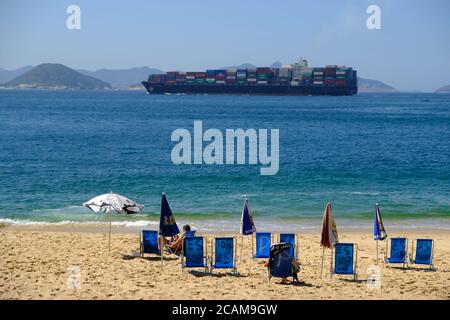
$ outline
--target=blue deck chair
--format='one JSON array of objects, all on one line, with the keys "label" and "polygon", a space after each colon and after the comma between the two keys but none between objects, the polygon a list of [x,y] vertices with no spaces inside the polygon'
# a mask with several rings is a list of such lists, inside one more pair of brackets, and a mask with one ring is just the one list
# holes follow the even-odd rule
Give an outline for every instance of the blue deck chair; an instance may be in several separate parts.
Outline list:
[{"label": "blue deck chair", "polygon": [[207,246],[206,242],[203,237],[197,236],[189,236],[184,238],[182,251],[181,266],[182,270],[185,268],[204,268],[204,271],[207,272],[207,266],[208,268],[207,259]]},{"label": "blue deck chair", "polygon": [[140,233],[140,254],[142,258],[145,254],[160,254],[160,250],[158,244],[158,231],[150,230],[142,230],[142,233]]},{"label": "blue deck chair", "polygon": [[196,230],[192,230],[190,231],[186,231],[185,233],[185,237],[190,236],[195,236],[196,232]]},{"label": "blue deck chair", "polygon": [[210,265],[210,272],[212,273],[214,269],[232,269],[232,274],[237,274],[237,250],[236,241],[234,237],[217,237],[211,241],[212,255]]},{"label": "blue deck chair", "polygon": [[331,275],[335,274],[344,275],[353,275],[356,282],[358,275],[357,257],[358,253],[358,249],[356,244],[350,243],[336,243],[334,248],[335,252],[334,257],[334,264],[332,264],[332,270]]},{"label": "blue deck chair", "polygon": [[270,254],[270,249],[272,241],[272,234],[267,232],[256,232],[255,237],[256,248],[256,252],[253,253],[253,258],[269,258]]},{"label": "blue deck chair", "polygon": [[286,243],[281,243],[273,244],[270,248],[269,265],[267,269],[268,282],[270,283],[270,279],[273,277],[279,277],[283,278],[292,277],[298,281],[297,274],[294,275],[293,268],[293,257],[291,253],[292,245],[293,244],[285,242]]},{"label": "blue deck chair", "polygon": [[428,265],[432,269],[434,270],[434,243],[432,239],[416,239],[412,244],[412,252],[410,258],[410,262],[414,264],[424,265]]},{"label": "blue deck chair", "polygon": [[[390,241],[390,255],[389,257],[385,257],[385,263],[396,264],[402,264],[404,268],[407,263],[407,256],[408,240],[405,238],[391,238]],[[388,241],[386,241],[386,246],[385,255],[388,251]]]},{"label": "blue deck chair", "polygon": [[289,234],[283,233],[279,235],[279,242],[288,243],[292,244],[291,245],[291,254],[296,260],[298,257],[298,242],[297,235],[295,234]]}]

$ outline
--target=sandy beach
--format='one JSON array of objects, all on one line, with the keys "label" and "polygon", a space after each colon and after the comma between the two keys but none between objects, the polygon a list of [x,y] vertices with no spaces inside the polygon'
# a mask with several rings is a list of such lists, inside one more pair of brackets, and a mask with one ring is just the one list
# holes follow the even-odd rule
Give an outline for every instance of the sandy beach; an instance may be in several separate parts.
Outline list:
[{"label": "sandy beach", "polygon": [[[268,284],[262,258],[258,260],[251,259],[251,237],[244,237],[243,258],[238,267],[240,275],[236,276],[220,270],[211,275],[198,270],[182,272],[178,257],[166,256],[162,273],[160,257],[149,255],[145,258],[133,257],[131,252],[138,251],[138,233],[116,229],[112,237],[111,255],[108,255],[107,236],[101,227],[85,229],[63,227],[33,227],[3,226],[0,230],[0,299],[450,299],[450,234],[444,230],[414,230],[391,232],[392,235],[404,235],[411,239],[428,236],[435,240],[435,258],[436,272],[413,268],[408,270],[387,266],[380,262],[381,278],[381,289],[367,288],[367,268],[376,263],[375,243],[368,232],[348,231],[340,230],[340,242],[356,242],[359,247],[359,282],[353,282],[351,276],[334,276],[330,280],[329,267],[330,250],[326,251],[326,260],[323,279],[320,275],[321,253],[318,233],[299,234],[301,271],[299,275],[301,284],[280,284],[280,279],[274,279]],[[74,288],[66,282],[72,269],[80,269],[80,288]],[[214,234],[203,234],[209,241]]]}]

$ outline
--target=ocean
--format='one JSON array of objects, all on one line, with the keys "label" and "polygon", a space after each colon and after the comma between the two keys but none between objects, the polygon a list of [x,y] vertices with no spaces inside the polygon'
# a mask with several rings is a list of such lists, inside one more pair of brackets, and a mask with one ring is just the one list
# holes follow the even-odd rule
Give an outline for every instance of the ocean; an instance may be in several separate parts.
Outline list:
[{"label": "ocean", "polygon": [[[80,205],[94,196],[111,191],[122,194],[144,205],[144,213],[135,215],[114,215],[113,224],[139,228],[157,228],[162,191],[166,193],[178,224],[189,223],[198,229],[208,231],[238,231],[244,197],[248,197],[257,229],[261,231],[282,230],[291,231],[319,227],[326,202],[331,201],[337,225],[349,228],[371,228],[375,203],[379,203],[387,232],[390,226],[450,229],[450,95],[426,93],[366,94],[335,97],[293,97],[148,95],[142,92],[101,91],[0,90],[0,223],[27,224],[48,224],[99,223],[107,220],[105,215],[93,213]],[[279,172],[275,175],[260,175],[261,165],[176,165],[171,162],[171,151],[176,143],[171,141],[172,130],[183,128],[193,131],[194,120],[201,120],[205,129],[279,129]]]}]

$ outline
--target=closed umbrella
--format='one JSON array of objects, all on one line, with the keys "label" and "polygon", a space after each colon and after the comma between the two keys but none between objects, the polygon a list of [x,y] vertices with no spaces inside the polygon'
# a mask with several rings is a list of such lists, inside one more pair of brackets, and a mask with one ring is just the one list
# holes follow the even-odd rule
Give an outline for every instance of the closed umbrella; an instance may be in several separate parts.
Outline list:
[{"label": "closed umbrella", "polygon": [[101,212],[109,214],[109,243],[108,248],[110,253],[111,233],[111,213],[124,214],[131,214],[140,212],[143,210],[144,206],[127,198],[124,196],[110,192],[106,194],[100,195],[82,204],[91,210],[96,213]]},{"label": "closed umbrella", "polygon": [[330,203],[327,203],[325,208],[322,222],[321,239],[321,245],[323,249],[322,255],[321,274],[322,278],[324,258],[325,248],[330,248],[331,250],[338,241],[338,236],[336,224],[332,214],[332,208]]},{"label": "closed umbrella", "polygon": [[[246,197],[244,202],[244,206],[242,211],[241,222],[241,231],[240,229],[241,237],[241,242],[240,259],[242,262],[243,239],[243,235],[252,235],[255,231],[256,233],[256,228],[254,222],[251,209],[250,208],[247,197]],[[252,253],[253,251],[253,240],[252,242]]]},{"label": "closed umbrella", "polygon": [[378,203],[377,202],[375,207],[374,226],[374,240],[376,241],[377,263],[378,265],[378,241],[382,241],[386,239],[387,238],[387,234],[385,230],[381,216],[381,214]]}]

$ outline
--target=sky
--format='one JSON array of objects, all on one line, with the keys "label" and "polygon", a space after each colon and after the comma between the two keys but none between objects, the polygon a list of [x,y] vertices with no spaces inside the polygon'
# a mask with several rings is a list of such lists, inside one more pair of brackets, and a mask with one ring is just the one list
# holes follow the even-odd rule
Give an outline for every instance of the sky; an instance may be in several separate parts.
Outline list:
[{"label": "sky", "polygon": [[[94,70],[104,68],[120,69],[141,66],[155,67],[166,71],[175,70],[191,71],[234,65],[248,62],[260,66],[266,66],[276,61],[291,63],[304,56],[313,67],[331,64],[353,66],[358,72],[359,76],[383,81],[402,91],[432,91],[450,82],[450,0],[318,0],[314,1],[290,0],[226,0],[131,0],[125,1],[107,0],[41,0],[37,1],[19,0],[0,0],[0,68],[11,69],[48,62],[62,63],[72,68]],[[81,8],[81,30],[69,30],[66,26],[67,15],[66,10],[73,3]],[[369,15],[366,11],[371,4],[379,5],[381,14],[381,30],[368,30],[366,23]]]}]

